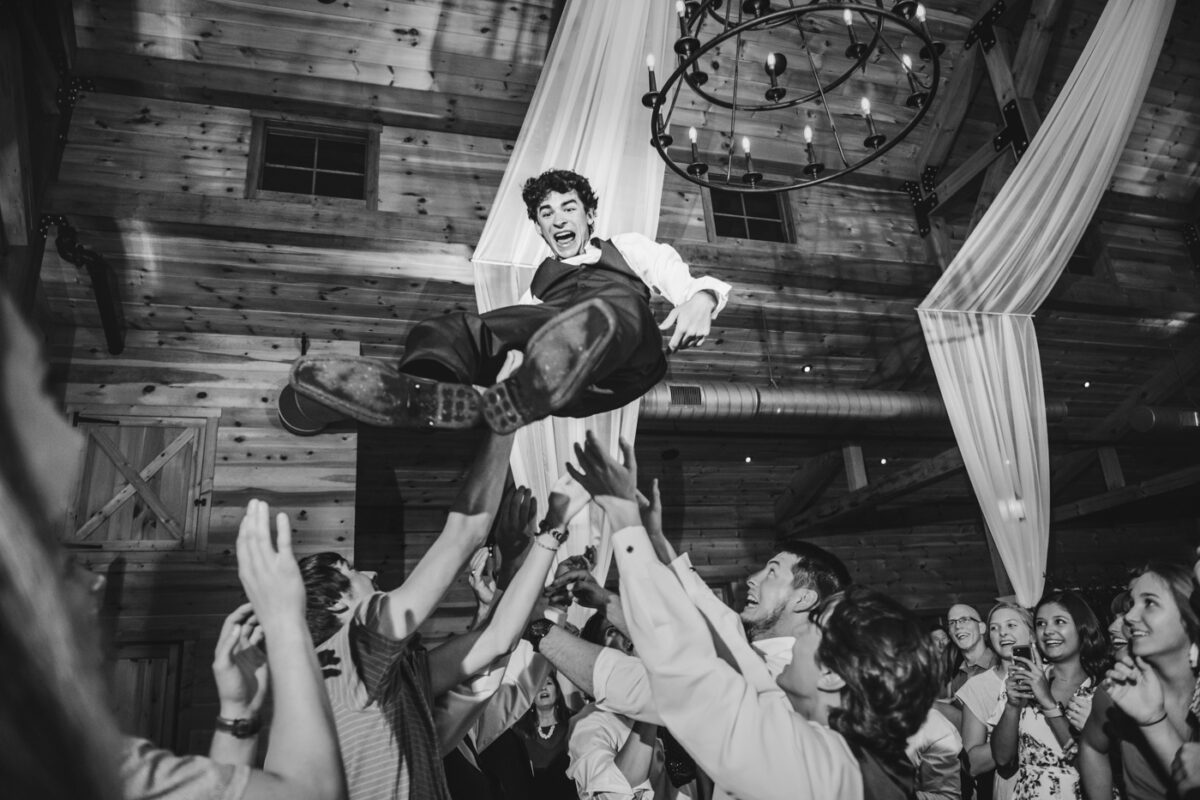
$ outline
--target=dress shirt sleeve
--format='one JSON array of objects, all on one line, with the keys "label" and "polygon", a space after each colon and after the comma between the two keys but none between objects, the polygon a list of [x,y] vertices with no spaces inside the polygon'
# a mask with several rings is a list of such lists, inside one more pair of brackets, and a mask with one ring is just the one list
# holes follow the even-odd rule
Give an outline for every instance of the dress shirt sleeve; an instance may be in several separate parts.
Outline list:
[{"label": "dress shirt sleeve", "polygon": [[662,721],[656,711],[646,670],[639,659],[611,648],[605,648],[598,656],[593,667],[593,682],[596,695],[596,703],[602,710],[612,712],[637,720],[661,725]]},{"label": "dress shirt sleeve", "polygon": [[617,715],[601,710],[593,705],[585,708],[572,719],[568,742],[568,754],[571,762],[566,775],[574,780],[581,800],[623,800],[628,799],[651,800],[653,793],[648,780],[632,787],[615,762],[616,756],[632,731],[632,725]]},{"label": "dress shirt sleeve", "polygon": [[739,671],[759,691],[768,691],[775,688],[775,682],[761,655],[754,650],[746,639],[744,627],[739,616],[721,600],[700,577],[691,564],[689,555],[685,553],[677,557],[670,565],[691,601],[704,617],[711,630],[718,654]]},{"label": "dress shirt sleeve", "polygon": [[958,800],[961,796],[961,770],[960,753],[962,749],[962,740],[956,727],[937,710],[931,709],[923,725],[909,740],[906,754],[917,770],[916,791],[916,800]]},{"label": "dress shirt sleeve", "polygon": [[793,800],[797,797],[861,799],[863,795],[862,773],[845,739],[828,728],[804,720],[792,708],[787,696],[776,686],[759,689],[719,657],[703,617],[689,599],[683,587],[658,560],[643,527],[634,526],[613,534],[613,545],[622,579],[622,605],[637,651],[647,670],[656,707],[670,730],[718,786],[744,800]]},{"label": "dress shirt sleeve", "polygon": [[654,293],[664,295],[675,307],[685,303],[700,291],[711,291],[718,301],[712,313],[714,319],[728,302],[731,285],[710,276],[692,277],[688,266],[671,245],[658,243],[640,234],[626,233],[611,237],[611,241],[631,267]]}]

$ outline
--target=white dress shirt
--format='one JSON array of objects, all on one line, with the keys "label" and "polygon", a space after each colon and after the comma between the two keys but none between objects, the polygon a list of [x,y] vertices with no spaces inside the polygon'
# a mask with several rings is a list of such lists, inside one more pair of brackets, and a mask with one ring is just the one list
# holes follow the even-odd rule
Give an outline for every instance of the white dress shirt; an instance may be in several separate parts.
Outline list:
[{"label": "white dress shirt", "polygon": [[906,750],[907,756],[916,769],[916,800],[959,800],[962,795],[960,754],[962,750],[962,740],[957,728],[934,707],[929,712],[921,727],[908,739]]},{"label": "white dress shirt", "polygon": [[845,739],[831,729],[803,718],[792,707],[785,693],[775,684],[763,660],[742,637],[724,641],[737,670],[718,655],[709,625],[676,575],[659,562],[643,527],[633,526],[613,533],[614,550],[622,580],[622,607],[637,650],[646,669],[655,706],[664,723],[718,787],[741,800],[794,800],[798,798],[838,798],[842,800],[862,800],[863,784],[861,770]]},{"label": "white dress shirt", "polygon": [[614,761],[632,732],[632,722],[616,714],[601,710],[594,703],[586,706],[571,719],[568,746],[570,764],[566,775],[575,781],[581,800],[603,797],[607,800],[652,800],[654,794],[649,779],[632,786]]}]

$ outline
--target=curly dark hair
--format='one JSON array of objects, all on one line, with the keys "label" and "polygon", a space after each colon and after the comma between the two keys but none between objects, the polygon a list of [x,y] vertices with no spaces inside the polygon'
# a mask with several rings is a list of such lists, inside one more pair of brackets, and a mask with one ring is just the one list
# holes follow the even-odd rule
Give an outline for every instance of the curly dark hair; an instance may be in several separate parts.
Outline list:
[{"label": "curly dark hair", "polygon": [[820,619],[823,636],[815,657],[819,663],[840,676],[845,683],[841,707],[829,711],[829,726],[842,735],[853,748],[874,753],[892,761],[903,759],[907,739],[922,725],[939,691],[940,666],[932,642],[915,615],[890,597],[863,587],[854,586],[825,600],[814,612],[814,619]]},{"label": "curly dark hair", "polygon": [[522,197],[525,203],[529,219],[536,221],[538,207],[551,192],[567,194],[575,190],[583,203],[585,211],[594,213],[598,206],[598,198],[586,177],[569,170],[552,169],[548,170],[533,178],[527,180],[522,189]]},{"label": "curly dark hair", "polygon": [[1034,610],[1035,616],[1042,607],[1049,604],[1058,605],[1065,609],[1072,618],[1076,626],[1080,641],[1080,661],[1086,675],[1095,683],[1102,680],[1110,662],[1108,647],[1107,631],[1102,627],[1096,615],[1081,595],[1071,590],[1056,590],[1048,593],[1038,602]]},{"label": "curly dark hair", "polygon": [[343,556],[334,552],[323,552],[307,556],[298,562],[306,593],[306,622],[315,646],[319,646],[341,628],[342,624],[333,610],[343,602],[343,595],[350,590],[350,579],[337,568],[347,562]]}]

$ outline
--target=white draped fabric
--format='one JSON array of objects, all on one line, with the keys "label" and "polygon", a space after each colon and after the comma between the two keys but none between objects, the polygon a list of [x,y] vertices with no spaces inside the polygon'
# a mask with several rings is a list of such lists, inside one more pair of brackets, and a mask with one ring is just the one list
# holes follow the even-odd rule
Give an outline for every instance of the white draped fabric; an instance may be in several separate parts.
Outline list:
[{"label": "white draped fabric", "polygon": [[1044,124],[990,208],[918,310],[933,365],[970,480],[1020,604],[1031,607],[1042,594],[1049,536],[1050,509],[1047,435],[1041,365],[1031,316],[1045,299],[1080,240],[1107,187],[1133,125],[1155,65],[1174,6],[1174,0],[1109,0],[1092,36]]},{"label": "white draped fabric", "polygon": [[[599,196],[596,230],[601,236],[635,231],[654,239],[657,230],[664,167],[649,143],[649,112],[639,102],[647,87],[645,55],[668,53],[668,26],[675,9],[671,2],[639,0],[568,0],[520,134],[473,259],[479,312],[515,304],[531,282],[536,266],[550,253],[528,217],[520,194],[524,181],[550,168],[571,169],[587,177]],[[511,463],[516,483],[531,487],[543,512],[549,490],[573,455],[571,447],[591,428],[615,454],[619,436],[633,443],[639,405],[635,402],[621,410],[583,419],[553,418],[519,430]],[[589,543],[597,546],[597,575],[602,581],[611,560],[610,531],[603,530],[603,513],[593,504],[573,521],[564,554],[580,554]]]}]

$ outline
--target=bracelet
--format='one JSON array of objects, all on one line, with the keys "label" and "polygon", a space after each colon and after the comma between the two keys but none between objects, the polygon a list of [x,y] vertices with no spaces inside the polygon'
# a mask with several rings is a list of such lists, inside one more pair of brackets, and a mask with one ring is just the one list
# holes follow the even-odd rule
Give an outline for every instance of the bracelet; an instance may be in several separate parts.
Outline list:
[{"label": "bracelet", "polygon": [[562,543],[558,543],[556,538],[556,546],[552,547],[542,543],[540,540],[540,535],[533,539],[534,544],[540,547],[553,553],[558,551]]},{"label": "bracelet", "polygon": [[1167,712],[1164,709],[1162,716],[1156,719],[1149,722],[1139,722],[1136,724],[1140,727],[1150,727],[1158,724],[1166,720],[1168,716]]},{"label": "bracelet", "polygon": [[552,536],[560,544],[567,538],[568,532],[565,526],[555,526],[547,525],[544,520],[539,527],[539,534],[547,534]]},{"label": "bracelet", "polygon": [[1045,718],[1058,718],[1064,716],[1064,710],[1060,704],[1057,704],[1048,709],[1044,708],[1040,710]]},{"label": "bracelet", "polygon": [[540,653],[540,642],[555,625],[548,619],[541,618],[530,622],[525,631],[522,637],[530,642],[535,653]]},{"label": "bracelet", "polygon": [[219,716],[215,720],[215,730],[226,732],[239,739],[244,739],[252,737],[258,734],[262,726],[262,720],[257,716],[247,718],[229,719]]}]

